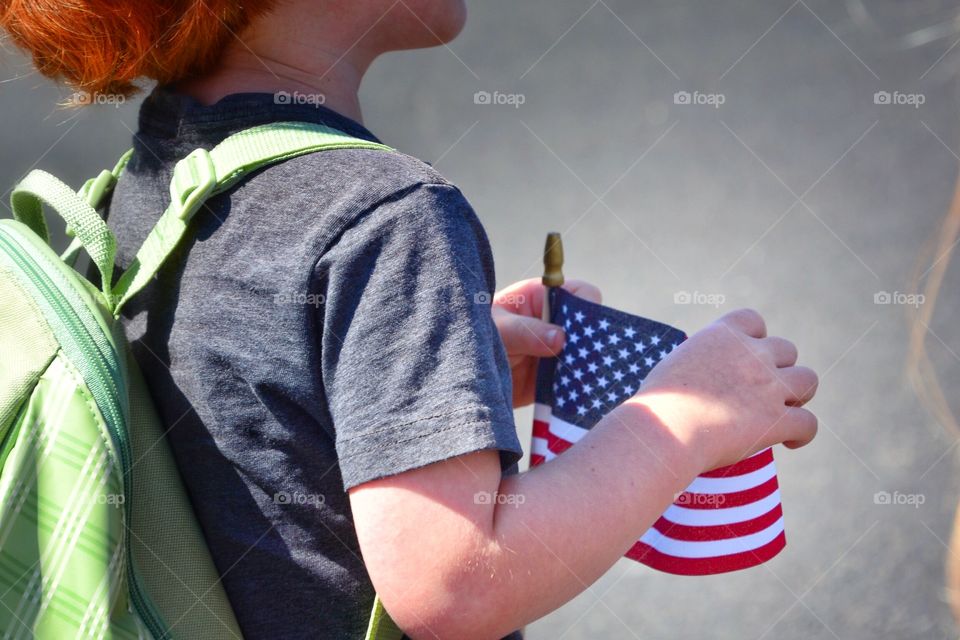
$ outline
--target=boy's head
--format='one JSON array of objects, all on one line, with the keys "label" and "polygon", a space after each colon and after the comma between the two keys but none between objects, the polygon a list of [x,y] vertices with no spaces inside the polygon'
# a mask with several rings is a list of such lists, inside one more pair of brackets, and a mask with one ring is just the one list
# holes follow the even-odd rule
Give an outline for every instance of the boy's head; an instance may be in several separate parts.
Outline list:
[{"label": "boy's head", "polygon": [[[39,72],[87,93],[129,94],[136,91],[135,80],[148,79],[167,85],[203,74],[215,68],[226,46],[266,35],[316,33],[321,30],[330,35],[334,46],[364,47],[372,58],[386,51],[434,46],[452,40],[462,28],[467,13],[463,0],[203,0],[12,0],[0,2],[0,28],[8,33],[12,42],[30,54]],[[315,42],[319,49],[330,44],[322,39]]]}]

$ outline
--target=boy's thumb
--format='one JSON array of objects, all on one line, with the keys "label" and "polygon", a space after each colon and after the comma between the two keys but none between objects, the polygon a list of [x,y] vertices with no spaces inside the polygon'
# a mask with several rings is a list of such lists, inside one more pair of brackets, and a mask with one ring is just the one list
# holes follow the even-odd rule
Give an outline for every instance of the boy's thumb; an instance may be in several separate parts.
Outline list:
[{"label": "boy's thumb", "polygon": [[547,357],[555,355],[563,346],[565,339],[564,332],[560,327],[531,317],[527,317],[506,313],[499,327],[501,336],[508,355],[513,356],[526,356]]}]

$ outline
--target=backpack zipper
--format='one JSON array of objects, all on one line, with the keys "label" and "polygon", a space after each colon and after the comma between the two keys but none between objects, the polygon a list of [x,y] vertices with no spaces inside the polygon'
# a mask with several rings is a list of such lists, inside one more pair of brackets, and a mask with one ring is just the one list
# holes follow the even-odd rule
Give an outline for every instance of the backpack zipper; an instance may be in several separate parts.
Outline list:
[{"label": "backpack zipper", "polygon": [[[132,496],[130,467],[132,455],[126,435],[121,427],[124,423],[120,392],[122,385],[118,358],[113,349],[101,349],[91,331],[104,332],[97,321],[83,303],[72,304],[41,265],[34,253],[36,249],[17,237],[8,226],[0,224],[0,248],[17,266],[56,314],[57,319],[67,325],[67,331],[58,331],[52,326],[59,343],[70,347],[64,351],[78,353],[83,357],[78,360],[93,364],[94,371],[82,371],[84,381],[95,399],[110,433],[113,437],[120,460],[125,493],[130,494],[124,502],[125,519],[131,523]],[[160,618],[145,595],[134,567],[128,527],[124,527],[128,585],[133,605],[153,636],[158,639],[169,637]],[[78,359],[70,358],[76,363]]]}]

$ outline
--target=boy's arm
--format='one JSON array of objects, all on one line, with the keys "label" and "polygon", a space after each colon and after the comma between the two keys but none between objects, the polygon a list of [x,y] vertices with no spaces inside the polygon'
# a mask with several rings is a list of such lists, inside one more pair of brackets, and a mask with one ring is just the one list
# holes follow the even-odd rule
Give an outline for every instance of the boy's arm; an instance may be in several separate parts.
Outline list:
[{"label": "boy's arm", "polygon": [[[733,462],[780,441],[798,447],[813,438],[817,419],[800,406],[813,396],[817,379],[811,370],[794,366],[797,350],[782,338],[766,338],[762,319],[753,311],[731,313],[684,343],[650,373],[640,393],[606,417],[575,446],[556,459],[521,475],[502,477],[497,454],[491,450],[474,453],[360,485],[350,491],[354,520],[367,569],[389,613],[406,633],[416,638],[498,638],[546,614],[586,589],[631,546],[699,472]],[[496,492],[503,498],[485,500]]]}]

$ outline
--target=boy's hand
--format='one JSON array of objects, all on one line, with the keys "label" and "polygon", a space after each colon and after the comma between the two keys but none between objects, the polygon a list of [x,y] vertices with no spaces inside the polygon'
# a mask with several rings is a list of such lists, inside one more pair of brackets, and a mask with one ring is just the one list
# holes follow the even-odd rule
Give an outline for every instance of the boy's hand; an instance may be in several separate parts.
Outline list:
[{"label": "boy's hand", "polygon": [[813,439],[817,430],[817,418],[802,406],[812,399],[818,386],[817,374],[807,367],[797,366],[797,348],[789,341],[780,337],[767,337],[764,319],[755,311],[744,309],[727,314],[685,341],[650,372],[637,395],[626,403],[638,403],[652,410],[691,451],[704,471],[734,463],[756,452],[781,442],[792,449],[803,446]]},{"label": "boy's hand", "polygon": [[[531,404],[534,399],[538,358],[553,356],[562,349],[566,337],[561,327],[541,321],[545,290],[539,277],[518,282],[499,291],[492,302],[492,314],[509,358],[513,388],[513,404],[515,408]],[[601,294],[597,287],[582,281],[570,280],[563,285],[564,289],[586,300],[597,303],[601,303]]]}]

